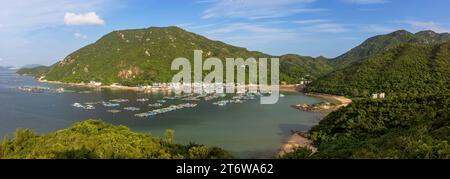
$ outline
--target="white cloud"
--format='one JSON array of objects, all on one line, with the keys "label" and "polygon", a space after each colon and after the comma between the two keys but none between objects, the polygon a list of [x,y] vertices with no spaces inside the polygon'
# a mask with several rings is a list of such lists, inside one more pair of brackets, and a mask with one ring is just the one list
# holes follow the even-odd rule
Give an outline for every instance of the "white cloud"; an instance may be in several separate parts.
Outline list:
[{"label": "white cloud", "polygon": [[295,21],[292,23],[301,24],[309,24],[324,23],[329,22],[329,20],[319,19],[313,19],[309,20],[301,20]]},{"label": "white cloud", "polygon": [[65,13],[64,19],[64,23],[67,25],[104,25],[105,23],[105,21],[98,16],[95,12],[91,12],[83,14],[69,13]]},{"label": "white cloud", "polygon": [[271,1],[251,0],[206,0],[208,1],[201,1],[209,6],[203,13],[203,19],[216,18],[234,18],[257,19],[263,19],[289,16],[294,14],[303,13],[323,11],[325,9],[308,8],[307,5],[317,0],[276,0]]},{"label": "white cloud", "polygon": [[64,24],[63,19],[66,12],[97,12],[102,11],[104,7],[112,3],[109,2],[116,0],[75,0],[77,1],[69,0],[1,0],[0,11],[0,32],[11,32],[16,33],[26,31],[30,31],[43,28],[52,27]]},{"label": "white cloud", "polygon": [[0,11],[0,32],[14,32],[14,33],[39,29],[48,27],[52,27],[64,24],[63,19],[66,12],[96,12],[103,11],[104,7],[112,3],[109,2],[116,0],[40,0],[1,0]]},{"label": "white cloud", "polygon": [[305,28],[308,30],[312,32],[318,32],[335,33],[339,33],[352,31],[348,27],[342,24],[332,23],[320,23],[322,24],[318,24]]},{"label": "white cloud", "polygon": [[416,31],[426,30],[430,30],[441,33],[444,32],[450,32],[450,30],[444,27],[439,23],[432,21],[420,21],[408,20],[406,21],[398,21],[399,23],[403,23],[411,26],[412,29]]},{"label": "white cloud", "polygon": [[355,4],[380,4],[388,2],[387,0],[342,0],[345,2]]},{"label": "white cloud", "polygon": [[388,33],[392,32],[396,30],[399,30],[395,28],[382,25],[375,24],[371,24],[369,25],[363,25],[361,29],[363,32],[380,33]]},{"label": "white cloud", "polygon": [[233,24],[216,25],[214,29],[206,29],[203,33],[207,36],[213,39],[217,39],[225,42],[231,44],[252,49],[253,50],[264,50],[277,45],[277,44],[284,43],[298,39],[299,33],[291,29],[278,28],[268,25],[252,23],[231,23]]},{"label": "white cloud", "polygon": [[265,26],[247,23],[234,23],[232,24],[228,24],[223,26],[219,28],[214,29],[207,32],[207,33],[211,34],[224,33],[229,33],[233,32],[240,31],[255,33],[282,33],[287,31],[282,29],[277,28],[265,27]]},{"label": "white cloud", "polygon": [[87,35],[80,33],[76,32],[78,33],[74,33],[74,37],[77,39],[87,39]]}]

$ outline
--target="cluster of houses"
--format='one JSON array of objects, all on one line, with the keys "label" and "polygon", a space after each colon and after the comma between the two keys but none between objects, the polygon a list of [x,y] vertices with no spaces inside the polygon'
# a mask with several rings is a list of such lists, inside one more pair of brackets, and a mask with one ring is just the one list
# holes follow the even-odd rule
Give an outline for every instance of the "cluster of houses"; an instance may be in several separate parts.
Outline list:
[{"label": "cluster of houses", "polygon": [[[195,92],[196,90],[200,91],[200,90],[205,92],[208,93],[212,93],[216,91],[223,91],[231,87],[237,90],[237,93],[246,93],[248,89],[258,89],[259,85],[255,85],[249,84],[251,85],[240,84],[226,83],[228,84],[220,83],[191,83],[193,84],[187,83],[153,83],[152,85],[142,86],[137,87],[139,91],[147,92],[162,91],[186,91],[190,90]],[[97,87],[101,87],[102,83],[101,82],[91,81],[91,82],[87,84],[90,86]],[[125,87],[118,83],[113,83],[115,84],[109,85],[112,87]]]}]

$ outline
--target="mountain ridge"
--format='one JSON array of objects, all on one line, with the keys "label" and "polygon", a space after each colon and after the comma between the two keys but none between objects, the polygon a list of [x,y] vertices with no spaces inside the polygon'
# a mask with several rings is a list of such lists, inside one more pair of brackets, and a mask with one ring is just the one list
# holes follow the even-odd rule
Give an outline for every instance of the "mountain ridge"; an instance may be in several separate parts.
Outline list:
[{"label": "mountain ridge", "polygon": [[450,91],[450,41],[437,45],[404,44],[389,50],[381,54],[370,57],[362,61],[355,62],[350,66],[340,69],[334,71],[315,81],[310,85],[306,87],[305,91],[317,92],[355,97],[367,97],[374,93],[380,93],[384,92],[393,95],[423,94],[438,93]]},{"label": "mountain ridge", "polygon": [[[50,67],[46,73],[36,73],[45,76],[45,80],[75,83],[94,81],[98,81],[108,84],[118,83],[129,86],[145,85],[154,82],[169,82],[175,73],[170,68],[172,60],[179,57],[186,57],[192,61],[195,49],[203,49],[203,59],[211,57],[217,57],[223,60],[230,57],[237,58],[239,57],[246,58],[252,57],[257,58],[269,58],[277,56],[271,55],[256,51],[249,51],[248,49],[227,44],[223,42],[209,39],[205,37],[174,26],[169,27],[153,27],[141,29],[116,30],[105,35],[93,43],[81,48]],[[329,72],[331,67],[327,63],[325,58],[321,57],[316,58],[301,56],[290,56],[289,63],[296,66],[295,73],[281,71],[282,75],[286,83],[299,83],[301,78],[310,76],[315,80],[326,72]],[[286,58],[288,55],[279,56],[282,59]],[[303,66],[298,64],[312,64],[309,66]],[[300,74],[303,76],[291,76],[295,74]],[[319,72],[314,72],[314,69],[319,69]],[[281,62],[282,65],[286,63]]]},{"label": "mountain ridge", "polygon": [[429,30],[422,31],[415,33],[415,34],[405,30],[398,30],[388,34],[379,35],[369,38],[359,45],[347,52],[342,55],[335,58],[331,60],[331,64],[337,69],[346,67],[350,65],[354,62],[362,60],[371,56],[376,55],[383,52],[396,47],[405,43],[417,44],[421,44],[428,45],[426,44],[436,45],[441,43],[450,42],[450,33],[437,33],[433,31]]}]

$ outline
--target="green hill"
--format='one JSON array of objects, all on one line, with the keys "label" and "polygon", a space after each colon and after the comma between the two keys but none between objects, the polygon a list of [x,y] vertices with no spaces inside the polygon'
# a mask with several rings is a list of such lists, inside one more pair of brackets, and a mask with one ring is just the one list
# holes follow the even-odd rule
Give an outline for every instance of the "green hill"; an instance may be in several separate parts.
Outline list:
[{"label": "green hill", "polygon": [[438,45],[421,45],[405,44],[389,50],[382,54],[370,57],[362,61],[356,62],[346,68],[337,70],[315,81],[304,90],[308,91],[317,92],[358,97],[367,97],[371,94],[385,92],[390,96],[414,94],[429,94],[450,91],[450,42]]},{"label": "green hill", "polygon": [[404,30],[400,30],[386,35],[381,35],[373,37],[368,39],[360,45],[354,48],[348,52],[332,60],[332,65],[339,69],[340,68],[344,68],[350,66],[354,62],[356,62],[372,56],[377,55],[405,43],[414,44],[431,45],[435,45],[447,42],[450,42],[450,33],[445,33],[439,34],[432,31],[424,31],[414,34]]},{"label": "green hill", "polygon": [[171,143],[173,136],[167,136],[165,140],[152,137],[151,135],[131,132],[126,126],[113,126],[97,120],[87,120],[87,121],[76,123],[72,127],[44,135],[39,136],[29,130],[18,129],[13,139],[5,138],[0,145],[0,159],[186,159],[227,159],[232,158],[228,153],[221,149],[213,147],[207,147],[193,144],[185,146]]},{"label": "green hill", "polygon": [[300,82],[304,78],[308,80],[315,80],[320,77],[331,72],[333,69],[329,63],[329,60],[322,57],[315,58],[311,57],[302,56],[291,54],[280,57],[280,81],[289,83],[290,84],[296,84]]},{"label": "green hill", "polygon": [[[406,97],[395,98],[383,100],[357,100],[349,106],[340,110],[330,114],[315,127],[311,131],[311,138],[319,149],[319,152],[313,155],[312,158],[367,159],[450,159],[450,96],[448,92],[441,95],[430,95]],[[297,158],[305,158],[304,154],[298,153]]]},{"label": "green hill", "polygon": [[38,67],[27,68],[23,68],[19,69],[16,73],[20,75],[27,76],[33,76],[37,77],[42,75],[48,72],[50,68],[51,67],[41,66],[36,66]]},{"label": "green hill", "polygon": [[68,56],[62,61],[52,66],[52,67],[46,75],[46,79],[52,81],[75,82],[84,82],[92,80],[104,82],[105,84],[117,83],[134,86],[139,85],[150,84],[153,82],[170,82],[173,76],[176,72],[170,70],[171,64],[173,60],[180,57],[184,57],[190,59],[193,63],[194,50],[203,50],[203,59],[210,57],[217,57],[223,60],[227,58],[236,58],[241,57],[246,59],[250,57],[259,58],[272,56],[257,52],[251,52],[246,49],[229,45],[221,42],[208,39],[202,36],[191,33],[177,27],[173,27],[161,28],[154,27],[145,29],[116,31],[106,35],[93,44],[84,47]]},{"label": "green hill", "polygon": [[[54,65],[44,74],[49,81],[75,82],[99,81],[107,84],[118,83],[133,86],[150,84],[154,82],[170,82],[173,76],[176,72],[170,70],[170,65],[175,58],[185,57],[193,61],[193,56],[194,50],[203,50],[204,59],[211,57],[217,57],[223,60],[227,58],[237,58],[241,57],[245,59],[250,57],[259,58],[261,57],[266,58],[275,57],[259,52],[252,52],[244,48],[232,46],[219,41],[214,41],[202,36],[189,32],[177,27],[166,27],[162,28],[154,27],[144,29],[115,31],[104,36],[96,42],[85,47],[69,55],[63,60]],[[281,80],[290,83],[297,83],[303,78],[307,77],[315,79],[331,71],[331,68],[326,58],[318,58],[306,57],[295,55],[286,55],[280,57],[280,66]],[[24,73],[33,75],[33,73]],[[36,73],[40,75],[43,73]]]}]

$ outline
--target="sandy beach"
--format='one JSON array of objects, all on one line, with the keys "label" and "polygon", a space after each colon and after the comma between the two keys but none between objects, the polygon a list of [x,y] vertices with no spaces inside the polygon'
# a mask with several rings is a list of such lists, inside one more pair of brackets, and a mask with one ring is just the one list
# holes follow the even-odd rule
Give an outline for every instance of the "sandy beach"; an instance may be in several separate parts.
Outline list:
[{"label": "sandy beach", "polygon": [[314,97],[323,99],[327,101],[336,105],[337,105],[336,109],[335,110],[339,109],[343,107],[345,107],[352,103],[352,100],[342,96],[338,96],[325,94],[315,93],[306,93],[305,95]]}]

